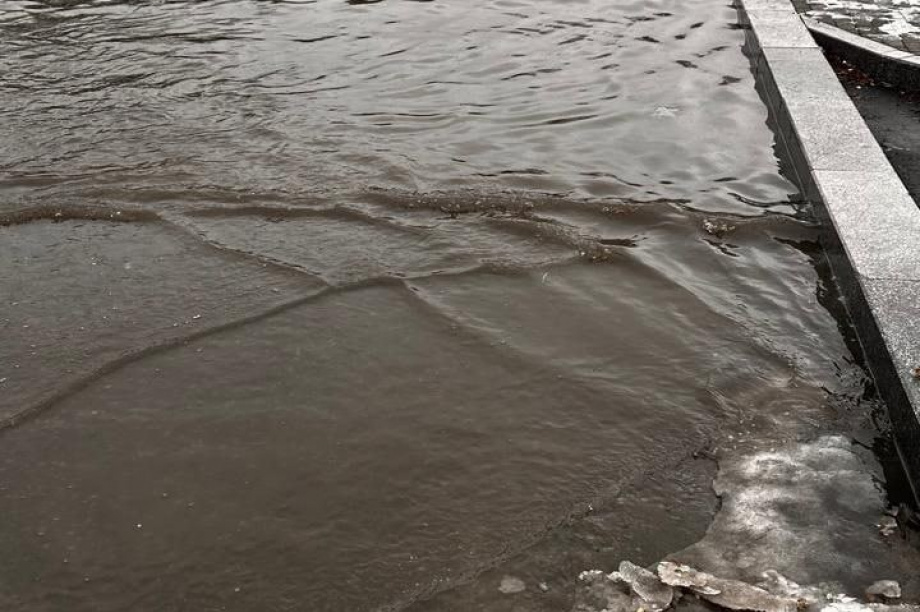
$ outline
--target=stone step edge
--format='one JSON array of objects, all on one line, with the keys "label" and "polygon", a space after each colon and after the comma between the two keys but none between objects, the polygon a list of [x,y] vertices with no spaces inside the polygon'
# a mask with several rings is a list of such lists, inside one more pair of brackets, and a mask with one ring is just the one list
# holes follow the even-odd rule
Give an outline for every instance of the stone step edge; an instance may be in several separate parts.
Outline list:
[{"label": "stone step edge", "polygon": [[802,21],[822,46],[856,66],[880,81],[907,90],[920,90],[920,56],[906,51],[902,51],[881,43],[802,15]]}]

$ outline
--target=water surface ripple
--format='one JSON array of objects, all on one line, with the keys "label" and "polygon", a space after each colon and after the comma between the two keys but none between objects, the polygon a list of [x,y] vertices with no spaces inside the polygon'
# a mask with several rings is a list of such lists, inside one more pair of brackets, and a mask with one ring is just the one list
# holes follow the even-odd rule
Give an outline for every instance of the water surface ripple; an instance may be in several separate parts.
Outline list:
[{"label": "water surface ripple", "polygon": [[645,0],[623,3],[492,0],[472,7],[448,2],[263,2],[231,0],[220,2],[2,2],[0,57],[3,102],[0,112],[0,194],[35,188],[89,187],[104,194],[121,189],[153,191],[209,187],[240,190],[319,191],[363,184],[421,190],[449,187],[528,188],[577,196],[685,199],[706,210],[744,211],[742,203],[781,208],[791,187],[777,175],[762,105],[752,91],[749,67],[737,49],[743,40],[733,9],[712,0]]},{"label": "water surface ripple", "polygon": [[566,610],[578,571],[628,558],[649,563],[700,538],[715,508],[712,453],[745,436],[831,419],[857,402],[865,382],[825,305],[833,303],[815,269],[817,232],[797,208],[795,190],[781,175],[732,9],[715,0],[492,0],[475,4],[399,1],[22,2],[0,0],[0,550],[0,608],[7,610]]}]

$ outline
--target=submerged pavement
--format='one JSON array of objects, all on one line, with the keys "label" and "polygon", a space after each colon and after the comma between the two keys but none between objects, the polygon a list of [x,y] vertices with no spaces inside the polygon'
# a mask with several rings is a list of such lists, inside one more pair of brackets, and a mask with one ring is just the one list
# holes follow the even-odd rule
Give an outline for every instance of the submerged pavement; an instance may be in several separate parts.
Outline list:
[{"label": "submerged pavement", "polygon": [[[0,455],[0,506],[3,510],[0,609],[218,609],[387,609],[504,610],[530,592],[549,599],[569,583],[506,569],[521,550],[538,570],[563,558],[675,559],[727,580],[757,581],[768,568],[802,585],[834,581],[833,593],[857,597],[878,580],[897,580],[904,601],[916,601],[916,554],[898,537],[871,453],[872,422],[828,424],[842,413],[869,420],[860,374],[829,311],[836,303],[814,272],[814,227],[785,216],[797,210],[786,196],[746,60],[737,52],[744,33],[715,17],[716,6],[673,1],[611,24],[612,6],[597,2],[598,21],[571,24],[567,5],[556,19],[538,2],[526,29],[497,2],[497,18],[467,26],[475,41],[507,24],[505,40],[526,41],[525,59],[593,57],[598,69],[580,71],[514,61],[484,68],[474,55],[440,43],[471,44],[443,29],[469,18],[438,2],[439,21],[419,20],[400,2],[349,10],[388,11],[423,34],[411,53],[400,51],[390,17],[360,21],[382,24],[379,37],[353,31],[354,15],[329,14],[329,37],[301,40],[312,11],[298,22],[291,6],[247,16],[243,4],[150,6],[129,11],[130,21],[93,17],[82,30],[116,46],[103,70],[24,22],[21,45],[49,66],[159,89],[162,83],[135,73],[139,57],[157,78],[183,66],[174,99],[159,100],[127,86],[114,90],[146,104],[105,133],[81,127],[89,110],[113,100],[110,88],[69,78],[67,116],[50,96],[46,112],[10,113],[11,125],[33,125],[14,188],[28,194],[29,179],[56,186],[39,198],[73,205],[13,216],[2,232],[14,249],[16,298],[1,315],[9,322],[1,354],[13,353],[0,407],[10,415]],[[480,183],[656,199],[651,203],[486,197]],[[487,573],[497,564],[502,568],[482,606],[424,600],[429,594]],[[382,165],[394,189],[338,194],[320,190],[347,161],[349,186]],[[448,74],[505,91],[503,110],[491,111],[444,81]],[[332,45],[323,75],[305,74],[304,62],[276,65],[321,43]],[[140,135],[150,148],[112,163],[84,151],[135,152]],[[707,489],[717,464],[721,508],[704,538],[716,499]],[[192,67],[149,47],[165,37]],[[451,175],[451,190],[433,195],[426,177]],[[379,107],[379,100],[402,93],[419,107]],[[290,40],[247,40],[252,31],[284,32]],[[71,15],[55,20],[68,38],[82,21]],[[512,155],[522,145],[561,164]],[[117,207],[88,216],[85,205],[100,200]],[[189,20],[212,36],[185,40]],[[480,150],[478,128],[493,148],[507,138],[509,149]],[[214,117],[214,134],[189,130]],[[239,58],[219,47],[243,39]],[[378,74],[349,74],[350,67],[371,65]],[[514,610],[569,609],[549,602]],[[393,75],[420,75],[417,89]],[[559,166],[579,174],[555,183]],[[321,101],[304,106],[304,86]],[[603,171],[620,165],[628,182]],[[320,88],[336,89],[326,109]],[[23,62],[22,81],[38,71]],[[423,156],[407,165],[398,152]],[[570,577],[604,560],[581,563]],[[365,154],[385,141],[382,157]]]},{"label": "submerged pavement", "polygon": [[[798,610],[906,612],[920,609],[920,552],[915,545],[917,518],[907,506],[893,507],[883,485],[885,479],[872,455],[844,427],[835,432],[821,432],[805,421],[793,418],[785,435],[758,437],[721,452],[714,488],[722,503],[704,539],[643,570],[624,559],[616,572],[584,571],[574,612],[725,609],[782,612]],[[918,212],[868,132],[800,22],[782,1],[750,0],[744,3],[754,36],[755,65],[781,139],[802,186],[825,216],[831,262],[881,391],[891,409],[902,459],[916,463],[916,387],[905,374],[920,342],[908,322],[914,300],[903,289],[917,283],[913,240],[901,240],[917,227]],[[888,13],[865,28],[869,36],[898,35],[901,46],[912,40],[914,13],[901,10],[911,4],[852,3],[822,4],[825,20],[862,10]],[[808,12],[818,4],[796,2],[799,12]],[[893,233],[872,228],[903,222]],[[833,108],[836,123],[831,125],[826,115]]]}]

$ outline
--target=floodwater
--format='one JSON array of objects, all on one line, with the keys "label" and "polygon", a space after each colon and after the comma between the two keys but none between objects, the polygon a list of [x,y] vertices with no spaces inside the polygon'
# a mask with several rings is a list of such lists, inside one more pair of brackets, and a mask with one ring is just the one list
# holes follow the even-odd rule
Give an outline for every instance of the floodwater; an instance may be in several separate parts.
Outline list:
[{"label": "floodwater", "polygon": [[481,3],[317,0],[312,2],[4,2],[0,10],[0,610],[566,610],[578,571],[627,559],[649,563],[700,538],[714,512],[712,453],[759,431],[781,432],[786,422],[833,420],[854,406],[865,382],[826,306],[832,302],[816,269],[816,235],[775,157],[765,108],[756,94],[735,11],[720,0],[488,0]]}]

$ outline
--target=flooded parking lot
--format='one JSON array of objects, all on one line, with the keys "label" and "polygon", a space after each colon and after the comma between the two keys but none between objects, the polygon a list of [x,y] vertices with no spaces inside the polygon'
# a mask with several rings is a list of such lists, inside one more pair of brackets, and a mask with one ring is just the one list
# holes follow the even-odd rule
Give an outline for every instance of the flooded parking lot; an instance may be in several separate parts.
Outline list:
[{"label": "flooded parking lot", "polygon": [[443,2],[0,2],[0,419],[0,608],[14,610],[568,610],[578,571],[627,557],[646,564],[699,539],[715,512],[712,452],[750,437],[796,435],[793,425],[820,427],[857,410],[867,383],[827,306],[835,303],[818,271],[817,234],[792,185],[782,177],[733,9],[713,0],[632,2],[490,1],[472,7]]}]

